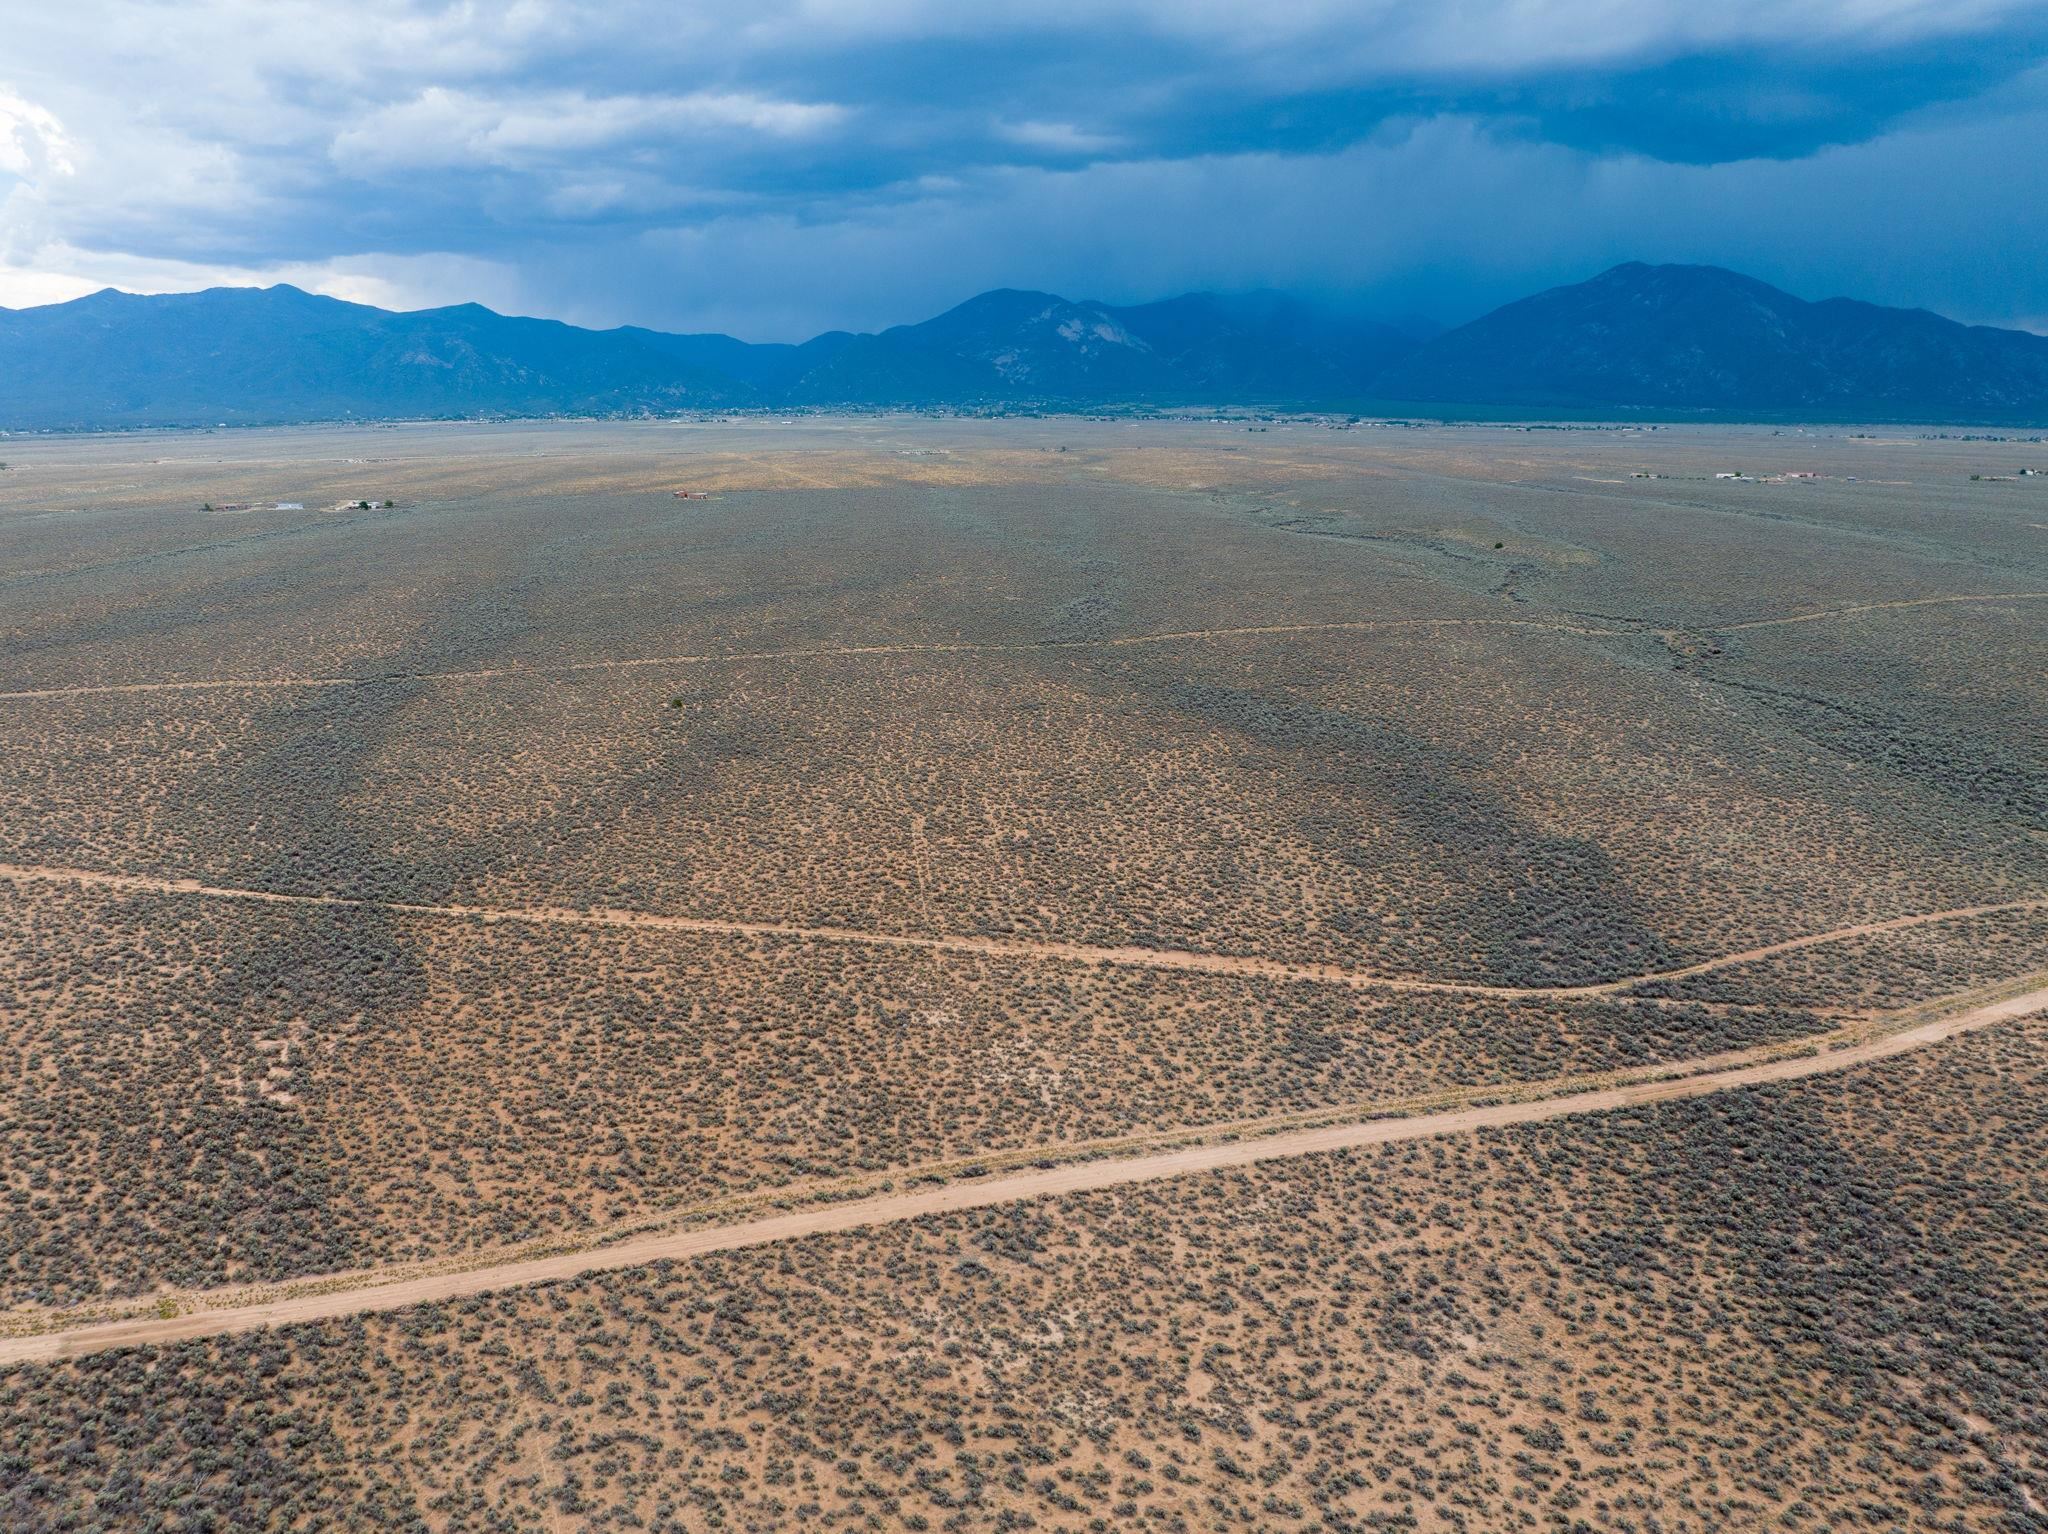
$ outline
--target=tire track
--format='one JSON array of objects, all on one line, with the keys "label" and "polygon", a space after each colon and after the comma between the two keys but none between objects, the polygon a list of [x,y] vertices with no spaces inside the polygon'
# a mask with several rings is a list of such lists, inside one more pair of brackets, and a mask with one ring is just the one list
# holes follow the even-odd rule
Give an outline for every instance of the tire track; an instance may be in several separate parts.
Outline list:
[{"label": "tire track", "polygon": [[674,932],[752,939],[788,940],[1044,962],[1225,975],[1413,993],[1439,993],[1516,1000],[1573,1000],[1615,997],[1638,985],[1683,978],[1844,940],[1980,916],[2048,909],[2048,895],[1892,917],[1789,939],[1672,968],[1576,986],[1511,986],[1399,976],[1329,965],[1295,963],[1258,957],[1131,946],[1117,947],[960,934],[887,932],[787,923],[682,916],[607,908],[501,907],[392,901],[345,895],[295,893],[206,884],[202,881],[0,862],[0,879],[218,900],[371,911],[423,918],[509,924]]},{"label": "tire track", "polygon": [[0,1366],[65,1359],[117,1348],[154,1345],[281,1325],[314,1322],[713,1254],[1019,1201],[1075,1194],[1252,1165],[1260,1162],[1645,1106],[1849,1069],[1905,1054],[1975,1030],[2048,1009],[2048,988],[2041,988],[1827,1052],[1768,1059],[1696,1075],[1635,1081],[1602,1088],[1425,1114],[1329,1124],[1254,1139],[1204,1143],[1117,1159],[1086,1161],[887,1194],[723,1224],[650,1234],[598,1249],[575,1250],[453,1271],[377,1270],[302,1293],[276,1293],[289,1287],[249,1288],[185,1298],[192,1310],[0,1337]]},{"label": "tire track", "polygon": [[947,641],[721,652],[585,661],[545,666],[485,668],[437,672],[387,672],[358,676],[298,676],[93,684],[0,692],[0,702],[121,694],[367,687],[409,682],[466,682],[742,662],[983,653],[1018,654],[1141,647],[1185,642],[1329,632],[1359,632],[1409,628],[1504,627],[1589,636],[1635,633],[1635,629],[1590,627],[1533,620],[1476,618],[1422,618],[1323,622],[1179,630],[1098,639],[1015,642]]},{"label": "tire track", "polygon": [[2048,591],[2023,591],[2006,593],[1949,595],[1841,606],[1785,616],[1718,625],[1703,625],[1698,631],[1708,633],[1726,633],[1815,622],[1865,613],[1943,605],[2030,600],[2048,598]]},{"label": "tire track", "polygon": [[1596,637],[1654,634],[1668,639],[1686,632],[1725,633],[1821,621],[1870,612],[1953,604],[2048,599],[2048,591],[1953,595],[1852,605],[1729,624],[1702,624],[1693,629],[1652,629],[1646,620],[1620,620],[1620,626],[1598,627],[1527,619],[1437,618],[1340,621],[1177,630],[1100,639],[1015,642],[948,641],[714,652],[432,672],[391,671],[361,675],[313,675],[90,684],[0,691],[0,701],[29,701],[103,695],[369,687],[409,682],[470,682],[732,663],[980,653],[1021,654],[1138,647],[1239,638],[1275,637],[1322,632],[1369,632],[1410,628],[1497,627]]}]

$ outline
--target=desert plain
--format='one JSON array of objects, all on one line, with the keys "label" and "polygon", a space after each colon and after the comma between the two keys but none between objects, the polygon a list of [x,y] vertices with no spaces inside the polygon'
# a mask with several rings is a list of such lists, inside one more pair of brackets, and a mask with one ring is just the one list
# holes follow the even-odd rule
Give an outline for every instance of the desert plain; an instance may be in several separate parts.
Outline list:
[{"label": "desert plain", "polygon": [[377,426],[0,438],[0,1515],[7,1529],[2048,1530],[2048,475],[2041,439],[1946,429],[869,416]]}]

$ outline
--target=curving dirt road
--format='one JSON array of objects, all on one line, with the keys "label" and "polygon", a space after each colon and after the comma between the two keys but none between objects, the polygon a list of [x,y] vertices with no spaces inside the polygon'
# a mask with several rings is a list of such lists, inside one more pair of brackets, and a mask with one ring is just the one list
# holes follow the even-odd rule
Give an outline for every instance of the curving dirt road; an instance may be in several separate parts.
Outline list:
[{"label": "curving dirt road", "polygon": [[1625,628],[1600,628],[1542,620],[1468,617],[1340,621],[1169,631],[1095,639],[1016,642],[943,641],[842,647],[799,648],[609,659],[526,667],[505,667],[439,672],[394,672],[357,676],[306,676],[96,684],[0,692],[0,702],[114,694],[365,687],[401,682],[463,682],[737,662],[978,653],[1030,653],[1138,647],[1192,641],[1329,632],[1357,632],[1407,628],[1504,627],[1583,635],[1606,635],[1634,632]]},{"label": "curving dirt road", "polygon": [[[740,662],[973,653],[1024,653],[1125,648],[1207,640],[1329,632],[1359,632],[1412,628],[1475,627],[1517,628],[1586,636],[1609,636],[1645,632],[1676,634],[1679,630],[1654,631],[1627,619],[1621,626],[1600,627],[1532,619],[1458,617],[1317,622],[1179,630],[1096,639],[1013,642],[952,641],[720,652],[434,672],[394,672],[355,676],[297,676],[113,683],[0,691],[0,701],[25,701],[99,695],[367,687],[403,682],[464,682]],[[2048,592],[2023,592],[1953,595],[1858,604],[1771,618],[1698,626],[1698,632],[1723,633],[1818,621],[1876,611],[1944,605],[2048,598]]]},{"label": "curving dirt road", "polygon": [[672,931],[703,935],[781,939],[1024,960],[1215,974],[1410,992],[1443,993],[1516,1000],[1607,998],[1652,981],[1678,979],[1842,940],[1977,916],[2048,908],[2048,895],[1923,913],[1864,923],[1707,959],[1691,965],[1576,986],[1513,986],[1396,976],[1329,965],[1293,963],[1248,956],[1130,946],[1115,947],[958,934],[919,934],[661,914],[618,909],[542,907],[511,908],[390,901],[348,896],[289,893],[204,884],[199,881],[0,862],[0,879],[24,883],[66,883],[96,888],[273,904],[371,910],[425,918],[520,924]]},{"label": "curving dirt road", "polygon": [[1730,624],[1701,626],[1703,632],[1722,633],[1808,623],[1871,612],[1944,605],[2043,599],[2048,597],[2048,591],[2021,591],[2005,593],[1947,595],[1849,605],[1812,611],[1780,617],[1745,621]]},{"label": "curving dirt road", "polygon": [[1676,1079],[1654,1079],[1569,1094],[1405,1117],[1332,1124],[1253,1139],[1200,1144],[1120,1159],[1087,1161],[886,1194],[720,1225],[656,1233],[609,1246],[422,1276],[364,1274],[322,1290],[248,1300],[260,1290],[238,1290],[224,1303],[189,1297],[198,1307],[178,1315],[135,1318],[0,1338],[0,1366],[66,1358],[122,1347],[159,1344],[270,1326],[324,1320],[732,1250],[1027,1199],[1083,1192],[1243,1166],[1267,1160],[1543,1121],[1681,1099],[1850,1068],[1907,1053],[1976,1029],[2048,1009],[2048,986],[1828,1052],[1778,1058]]}]

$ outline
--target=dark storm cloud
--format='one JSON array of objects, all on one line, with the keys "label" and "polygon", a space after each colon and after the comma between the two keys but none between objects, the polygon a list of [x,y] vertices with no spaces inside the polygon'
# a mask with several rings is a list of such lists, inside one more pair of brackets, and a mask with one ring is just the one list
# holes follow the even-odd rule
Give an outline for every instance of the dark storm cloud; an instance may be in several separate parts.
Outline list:
[{"label": "dark storm cloud", "polygon": [[[2040,131],[2048,10],[1996,0],[1739,0],[1712,6],[1615,0],[1437,5],[1306,0],[949,6],[910,0],[663,6],[535,0],[497,6],[220,0],[171,7],[84,0],[16,18],[0,86],[0,303],[62,296],[104,282],[150,288],[280,278],[386,303],[480,300],[595,322],[720,325],[763,336],[911,318],[997,282],[1142,298],[1192,286],[1288,286],[1457,317],[1482,303],[1626,257],[1743,260],[1764,276],[2021,321],[2048,312],[2048,285],[2017,252],[2043,232],[2008,146]],[[1797,197],[1801,211],[1754,228],[1757,199]],[[1954,220],[1960,187],[1990,198],[1997,211]],[[1978,157],[2002,143],[2003,186]]]}]

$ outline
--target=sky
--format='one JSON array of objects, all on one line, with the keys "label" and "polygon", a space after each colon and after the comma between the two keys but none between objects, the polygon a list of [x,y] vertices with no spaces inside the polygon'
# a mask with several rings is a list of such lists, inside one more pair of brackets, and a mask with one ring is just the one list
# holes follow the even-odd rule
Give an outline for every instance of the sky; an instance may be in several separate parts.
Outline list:
[{"label": "sky", "polygon": [[632,323],[777,341],[919,320],[993,286],[1128,303],[1194,290],[1282,289],[1382,317],[1458,323],[1500,302],[1631,259],[1731,265],[1811,299],[1840,294],[2048,331],[2048,0],[983,0],[519,1],[442,4],[392,0],[0,0],[0,306],[57,302],[108,286],[147,292],[280,282],[398,309],[469,301],[596,326]]}]

